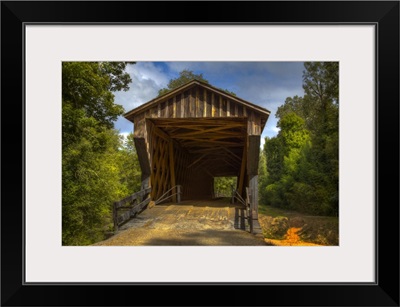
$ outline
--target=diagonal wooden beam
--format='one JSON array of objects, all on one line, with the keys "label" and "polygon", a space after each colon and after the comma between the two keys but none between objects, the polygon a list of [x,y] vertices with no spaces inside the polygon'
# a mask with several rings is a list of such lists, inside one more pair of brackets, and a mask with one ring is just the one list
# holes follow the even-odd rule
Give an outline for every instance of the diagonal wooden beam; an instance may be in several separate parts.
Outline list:
[{"label": "diagonal wooden beam", "polygon": [[223,150],[227,152],[233,156],[239,161],[240,161],[243,159],[237,155],[227,148],[225,147],[221,147]]},{"label": "diagonal wooden beam", "polygon": [[203,159],[206,155],[207,154],[204,154],[202,155],[197,159],[189,165],[187,167],[189,168],[196,164]]}]

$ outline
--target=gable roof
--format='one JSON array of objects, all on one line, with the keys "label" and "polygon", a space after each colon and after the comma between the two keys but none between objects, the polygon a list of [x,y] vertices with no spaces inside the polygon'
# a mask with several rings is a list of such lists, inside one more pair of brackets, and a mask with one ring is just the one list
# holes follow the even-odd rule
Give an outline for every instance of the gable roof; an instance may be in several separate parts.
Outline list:
[{"label": "gable roof", "polygon": [[194,79],[181,86],[170,91],[163,95],[157,97],[124,114],[124,117],[132,121],[135,116],[153,107],[166,100],[197,85],[210,91],[218,94],[229,99],[230,100],[242,105],[249,109],[254,111],[258,113],[263,117],[268,117],[270,115],[270,111],[236,96],[230,94],[207,83]]}]

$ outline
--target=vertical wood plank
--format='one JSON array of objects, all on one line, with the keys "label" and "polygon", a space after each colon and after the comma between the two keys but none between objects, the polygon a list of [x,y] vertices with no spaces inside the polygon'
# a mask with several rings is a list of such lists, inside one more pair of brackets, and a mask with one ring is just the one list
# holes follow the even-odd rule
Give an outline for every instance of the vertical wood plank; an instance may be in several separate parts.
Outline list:
[{"label": "vertical wood plank", "polygon": [[211,92],[208,92],[207,90],[206,98],[207,108],[206,117],[212,117],[212,96]]},{"label": "vertical wood plank", "polygon": [[245,172],[247,161],[247,140],[246,138],[245,145],[243,148],[243,151],[241,165],[240,174],[239,178],[238,191],[241,196],[243,196],[242,194],[244,186],[245,181],[244,180]]},{"label": "vertical wood plank", "polygon": [[230,101],[231,100],[227,99],[226,116],[229,117],[230,117]]},{"label": "vertical wood plank", "polygon": [[219,95],[219,112],[218,113],[220,118],[222,115],[222,97],[223,96]]},{"label": "vertical wood plank", "polygon": [[203,112],[202,116],[205,117],[207,117],[207,92],[204,88],[203,93],[203,104],[204,104],[203,108]]},{"label": "vertical wood plank", "polygon": [[[169,143],[169,153],[170,175],[171,187],[175,187],[176,184],[175,177],[175,170],[174,151],[172,139]],[[174,203],[175,201],[176,203],[176,195],[174,195],[172,199]],[[176,192],[176,188],[175,188],[172,190],[172,194],[175,194]]]},{"label": "vertical wood plank", "polygon": [[211,116],[214,117],[215,117],[216,113],[215,98],[215,96],[213,92],[212,93],[211,98],[212,112]]},{"label": "vertical wood plank", "polygon": [[259,135],[261,134],[261,119],[259,115],[257,114],[255,114],[254,119],[254,134]]},{"label": "vertical wood plank", "polygon": [[241,117],[243,116],[243,106],[238,106],[238,116]]},{"label": "vertical wood plank", "polygon": [[181,104],[181,118],[184,118],[185,110],[186,106],[187,108],[185,98],[185,96],[183,92],[181,95],[180,106]]},{"label": "vertical wood plank", "polygon": [[192,110],[193,114],[192,112],[192,117],[198,117],[199,115],[198,113],[200,108],[199,103],[199,87],[196,87],[195,96],[195,100],[194,109]]},{"label": "vertical wood plank", "polygon": [[173,116],[171,117],[176,118],[176,110],[177,112],[176,107],[176,96],[174,96],[173,99]]},{"label": "vertical wood plank", "polygon": [[227,116],[227,103],[226,99],[222,99],[222,105],[221,116],[223,117]]},{"label": "vertical wood plank", "polygon": [[247,123],[248,135],[254,135],[254,113],[251,111],[249,111]]}]

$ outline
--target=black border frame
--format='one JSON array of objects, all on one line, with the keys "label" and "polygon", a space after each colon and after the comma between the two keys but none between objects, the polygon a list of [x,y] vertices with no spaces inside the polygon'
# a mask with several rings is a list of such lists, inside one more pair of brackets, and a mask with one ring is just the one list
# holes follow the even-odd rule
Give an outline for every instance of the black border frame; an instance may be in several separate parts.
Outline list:
[{"label": "black border frame", "polygon": [[[154,306],[324,306],[399,306],[399,1],[318,1],[194,2],[90,1],[86,2],[70,1],[2,1],[1,7],[1,190],[1,306],[120,306],[131,305]],[[376,149],[377,259],[377,284],[284,284],[241,283],[221,284],[217,283],[167,284],[24,284],[23,280],[24,176],[25,141],[24,126],[24,27],[26,23],[89,24],[111,23],[160,24],[269,24],[372,24],[376,26],[377,91],[376,118]],[[167,295],[158,294],[159,290],[167,290]],[[153,291],[154,295],[148,295],[144,290]],[[181,15],[181,8],[190,13]],[[245,270],[245,264],[237,267]]]}]

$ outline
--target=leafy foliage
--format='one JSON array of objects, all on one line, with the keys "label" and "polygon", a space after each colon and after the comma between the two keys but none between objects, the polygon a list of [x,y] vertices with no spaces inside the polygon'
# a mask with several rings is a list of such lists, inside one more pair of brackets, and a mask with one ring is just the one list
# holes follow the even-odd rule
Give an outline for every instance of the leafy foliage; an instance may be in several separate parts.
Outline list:
[{"label": "leafy foliage", "polygon": [[[204,78],[202,73],[196,75],[193,71],[185,69],[179,73],[179,77],[170,80],[166,88],[159,89],[158,96],[161,96],[193,80],[198,80],[208,84],[209,82],[208,80]],[[233,96],[237,95],[233,92],[226,89],[219,89]]]},{"label": "leafy foliage", "polygon": [[136,150],[135,148],[133,135],[131,132],[127,137],[119,151],[120,159],[122,164],[121,166],[120,179],[124,187],[126,187],[129,195],[133,192],[139,191],[141,187],[141,174],[139,162]]},{"label": "leafy foliage", "polygon": [[219,197],[230,197],[232,194],[232,187],[235,188],[236,186],[237,181],[237,177],[215,177],[214,180],[214,191],[216,196]]},{"label": "leafy foliage", "polygon": [[203,74],[196,74],[192,71],[185,69],[186,70],[182,70],[179,74],[179,77],[170,80],[167,86],[167,88],[164,88],[160,89],[158,95],[160,96],[165,94],[174,89],[187,83],[192,80],[198,80],[206,83],[210,83],[203,76]]},{"label": "leafy foliage", "polygon": [[63,62],[62,67],[62,203],[62,245],[86,245],[104,239],[104,233],[111,228],[111,211],[113,202],[135,192],[138,180],[135,172],[138,172],[137,161],[134,150],[129,145],[124,146],[118,132],[113,127],[113,121],[124,112],[122,106],[114,104],[114,98],[113,91],[122,90],[127,90],[131,81],[130,76],[125,71],[127,63],[81,62]]},{"label": "leafy foliage", "polygon": [[129,90],[128,84],[132,81],[129,75],[123,71],[128,63],[113,62],[109,63],[97,62],[62,62],[62,98],[63,104],[69,104],[76,109],[81,109],[85,111],[85,116],[92,117],[102,124],[109,128],[113,128],[113,123],[124,111],[123,107],[114,103],[114,96],[112,91]]},{"label": "leafy foliage", "polygon": [[278,125],[281,129],[277,136],[270,139],[266,137],[264,150],[268,175],[263,179],[265,187],[260,185],[263,202],[269,205],[306,212],[317,215],[338,215],[338,107],[339,103],[338,94],[338,62],[313,62],[304,64],[303,81],[304,97],[288,97],[283,105],[277,109],[276,117],[279,118]]}]

